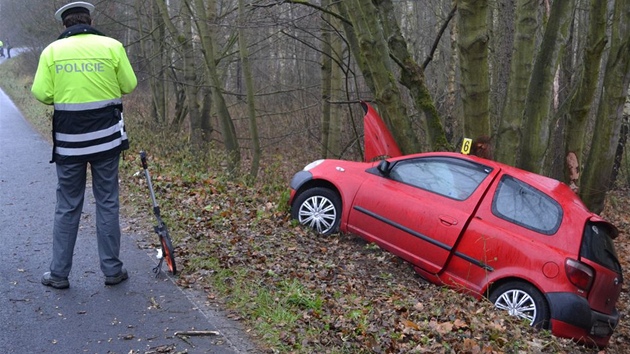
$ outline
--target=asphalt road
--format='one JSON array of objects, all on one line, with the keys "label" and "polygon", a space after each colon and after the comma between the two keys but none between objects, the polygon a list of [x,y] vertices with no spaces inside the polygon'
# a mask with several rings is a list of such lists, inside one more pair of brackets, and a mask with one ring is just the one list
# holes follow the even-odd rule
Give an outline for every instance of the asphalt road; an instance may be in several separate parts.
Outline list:
[{"label": "asphalt road", "polygon": [[[52,223],[55,204],[56,177],[54,164],[50,164],[51,145],[30,126],[7,96],[0,89],[0,305],[0,353],[256,353],[256,348],[248,340],[238,322],[231,321],[217,308],[204,302],[203,294],[181,289],[175,285],[170,274],[156,277],[151,269],[157,264],[155,253],[137,247],[138,236],[125,233],[123,224],[121,257],[131,277],[126,281],[114,287],[104,286],[104,278],[99,268],[94,223],[94,205],[90,187],[86,193],[86,200],[76,247],[69,289],[58,290],[43,286],[40,281],[50,262],[52,242]],[[203,331],[217,331],[218,335],[184,337],[179,333],[192,330]]]}]

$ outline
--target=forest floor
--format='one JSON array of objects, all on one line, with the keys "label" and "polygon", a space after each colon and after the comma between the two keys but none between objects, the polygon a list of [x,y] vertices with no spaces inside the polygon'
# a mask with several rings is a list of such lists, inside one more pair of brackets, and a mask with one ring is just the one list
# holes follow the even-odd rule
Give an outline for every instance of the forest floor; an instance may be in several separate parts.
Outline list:
[{"label": "forest floor", "polygon": [[[174,241],[177,261],[183,271],[176,280],[180,286],[204,289],[208,301],[218,303],[229,310],[233,317],[243,321],[265,352],[276,353],[576,353],[595,353],[599,351],[531,328],[525,323],[494,309],[489,302],[425,282],[401,259],[348,233],[322,237],[290,220],[287,204],[288,170],[302,168],[287,161],[266,174],[274,176],[274,181],[253,186],[232,182],[211,172],[211,168],[198,169],[181,166],[198,166],[156,157],[160,172],[154,183],[158,196],[164,200],[163,212],[174,226]],[[621,233],[614,243],[626,275],[630,269],[630,197],[627,190],[610,191],[604,216],[620,228]],[[127,232],[141,233],[150,211],[138,203],[147,187],[139,174],[139,162],[128,156],[123,172],[125,204],[132,206],[127,213],[137,227]],[[624,286],[618,306],[622,319],[609,344],[601,353],[630,353],[629,297],[628,286]]]}]

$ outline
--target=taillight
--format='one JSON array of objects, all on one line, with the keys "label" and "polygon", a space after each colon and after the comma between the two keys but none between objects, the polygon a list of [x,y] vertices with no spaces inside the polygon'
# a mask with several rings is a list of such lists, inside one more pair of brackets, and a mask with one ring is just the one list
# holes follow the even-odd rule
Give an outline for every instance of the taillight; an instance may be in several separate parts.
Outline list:
[{"label": "taillight", "polygon": [[565,262],[565,270],[568,278],[571,282],[573,284],[581,290],[585,292],[590,291],[594,278],[594,270],[586,264],[580,262],[573,259],[567,259]]}]

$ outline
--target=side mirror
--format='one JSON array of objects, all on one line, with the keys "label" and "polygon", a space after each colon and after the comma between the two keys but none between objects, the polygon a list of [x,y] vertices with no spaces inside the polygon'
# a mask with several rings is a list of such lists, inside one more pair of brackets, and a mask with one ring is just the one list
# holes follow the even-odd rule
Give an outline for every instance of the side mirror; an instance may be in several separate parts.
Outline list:
[{"label": "side mirror", "polygon": [[389,176],[391,169],[391,164],[386,160],[380,160],[382,161],[378,164],[377,169],[383,176]]}]

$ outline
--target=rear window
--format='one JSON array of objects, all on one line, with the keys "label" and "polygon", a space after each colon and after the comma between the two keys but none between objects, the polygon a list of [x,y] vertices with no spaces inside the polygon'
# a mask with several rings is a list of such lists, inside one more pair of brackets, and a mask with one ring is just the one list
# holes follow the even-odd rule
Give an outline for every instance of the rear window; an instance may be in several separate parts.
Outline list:
[{"label": "rear window", "polygon": [[521,226],[540,233],[548,235],[554,234],[558,229],[562,220],[563,214],[561,206],[553,199],[544,193],[526,183],[505,174],[501,179],[493,200],[492,211],[496,216]]},{"label": "rear window", "polygon": [[581,257],[588,259],[620,274],[623,273],[619,262],[610,233],[613,232],[606,224],[590,222],[588,222],[585,227],[580,254]]}]

